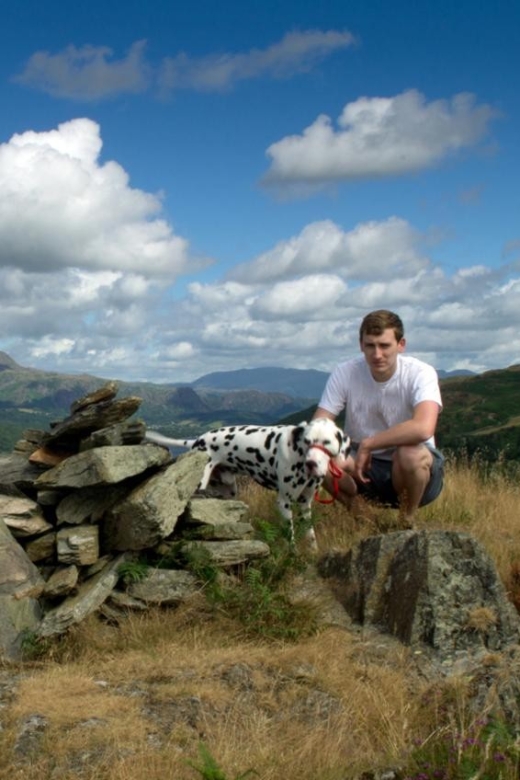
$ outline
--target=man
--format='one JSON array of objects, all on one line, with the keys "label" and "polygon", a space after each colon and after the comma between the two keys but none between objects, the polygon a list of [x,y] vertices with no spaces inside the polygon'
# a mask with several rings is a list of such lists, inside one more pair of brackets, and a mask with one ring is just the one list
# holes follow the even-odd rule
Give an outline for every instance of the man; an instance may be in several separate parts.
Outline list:
[{"label": "man", "polygon": [[435,447],[434,434],[442,403],[437,375],[434,368],[415,358],[403,355],[406,345],[402,321],[394,312],[379,310],[366,315],[361,324],[359,337],[362,355],[339,364],[330,376],[314,416],[334,419],[345,408],[345,429],[352,441],[352,450],[348,458],[336,463],[343,472],[336,485],[329,475],[324,484],[325,488],[349,507],[357,494],[399,509],[404,527],[412,527],[418,508],[433,501],[442,490],[444,457]]}]

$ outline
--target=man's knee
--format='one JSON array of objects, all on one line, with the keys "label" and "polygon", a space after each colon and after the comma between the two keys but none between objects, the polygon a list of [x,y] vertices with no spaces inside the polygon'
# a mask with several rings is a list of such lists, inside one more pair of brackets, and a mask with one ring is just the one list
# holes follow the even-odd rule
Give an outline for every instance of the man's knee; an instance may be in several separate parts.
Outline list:
[{"label": "man's knee", "polygon": [[404,445],[396,448],[394,455],[394,466],[400,472],[409,474],[423,472],[429,472],[431,468],[433,457],[431,452],[426,446],[422,445]]},{"label": "man's knee", "polygon": [[444,457],[440,451],[436,450],[432,452],[432,461],[430,469],[430,476],[421,500],[420,506],[423,506],[432,502],[439,496],[443,488],[444,482]]}]

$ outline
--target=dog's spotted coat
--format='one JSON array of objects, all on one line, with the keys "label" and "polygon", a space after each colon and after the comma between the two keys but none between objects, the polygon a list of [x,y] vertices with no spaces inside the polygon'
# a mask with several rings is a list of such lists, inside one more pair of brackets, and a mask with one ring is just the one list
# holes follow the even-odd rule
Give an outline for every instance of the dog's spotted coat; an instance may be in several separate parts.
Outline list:
[{"label": "dog's spotted coat", "polygon": [[[350,441],[333,422],[326,418],[318,418],[308,423],[304,422],[297,425],[254,426],[250,425],[232,426],[211,430],[192,440],[172,439],[151,431],[147,432],[146,439],[161,445],[171,447],[182,447],[206,452],[210,456],[198,489],[203,490],[207,488],[213,471],[218,468],[219,479],[224,483],[233,486],[236,493],[235,474],[248,475],[261,486],[278,492],[277,504],[282,516],[290,523],[291,537],[294,542],[292,504],[297,503],[304,519],[310,524],[312,498],[328,471],[330,459],[339,455],[347,457]],[[314,529],[310,526],[306,537],[312,545],[316,546]]]}]

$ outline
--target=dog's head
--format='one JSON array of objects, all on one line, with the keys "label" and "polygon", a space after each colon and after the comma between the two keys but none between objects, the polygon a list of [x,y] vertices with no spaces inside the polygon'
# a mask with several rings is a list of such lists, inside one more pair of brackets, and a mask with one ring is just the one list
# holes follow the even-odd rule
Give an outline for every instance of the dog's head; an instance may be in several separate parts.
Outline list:
[{"label": "dog's head", "polygon": [[303,423],[303,439],[306,453],[305,458],[306,469],[310,476],[322,478],[326,475],[329,467],[330,460],[338,456],[346,458],[350,450],[350,439],[333,421],[327,418],[317,418],[308,423]]}]

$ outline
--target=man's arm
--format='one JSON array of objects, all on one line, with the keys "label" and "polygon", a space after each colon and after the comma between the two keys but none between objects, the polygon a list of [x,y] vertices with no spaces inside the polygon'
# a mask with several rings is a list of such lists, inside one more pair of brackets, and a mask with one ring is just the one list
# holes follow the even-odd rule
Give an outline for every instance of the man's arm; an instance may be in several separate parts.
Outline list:
[{"label": "man's arm", "polygon": [[[411,419],[389,428],[363,440],[364,446],[371,451],[405,445],[412,445],[422,443],[434,435],[440,410],[436,401],[423,401],[416,405]],[[312,419],[325,417],[334,421],[337,416],[318,405]]]},{"label": "man's arm", "polygon": [[422,401],[414,409],[412,418],[362,440],[357,451],[355,465],[355,477],[364,482],[363,474],[370,466],[371,455],[374,450],[384,449],[401,446],[420,444],[434,435],[440,409],[436,401]]},{"label": "man's arm", "polygon": [[439,405],[434,401],[422,401],[414,408],[412,418],[389,428],[363,440],[362,444],[370,451],[405,445],[413,445],[421,443],[433,436],[435,432],[439,413]]},{"label": "man's arm", "polygon": [[318,406],[314,414],[313,415],[313,419],[321,418],[325,418],[329,419],[333,421],[335,420],[337,415],[335,415],[321,407]]}]

